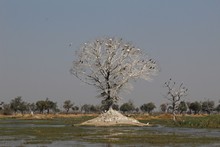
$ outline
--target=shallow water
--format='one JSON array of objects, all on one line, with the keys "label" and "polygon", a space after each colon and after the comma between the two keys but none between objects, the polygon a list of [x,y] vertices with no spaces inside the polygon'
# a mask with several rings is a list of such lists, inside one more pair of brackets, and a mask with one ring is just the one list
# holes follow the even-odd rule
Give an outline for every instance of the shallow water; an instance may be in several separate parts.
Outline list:
[{"label": "shallow water", "polygon": [[115,144],[97,143],[91,143],[79,141],[54,141],[53,143],[49,144],[24,144],[24,141],[20,140],[16,141],[12,141],[3,143],[0,143],[0,146],[14,147],[15,146],[34,147],[38,146],[36,147],[145,147],[143,146],[152,147],[219,147],[220,145],[220,143],[207,144],[201,145],[193,145],[185,143],[186,144],[178,144],[160,145],[153,145],[145,143],[146,144],[129,144],[119,145]]},{"label": "shallow water", "polygon": [[48,120],[0,120],[1,124],[0,122],[0,128],[3,127],[14,128],[14,127],[18,128],[22,128],[37,127],[64,127],[67,125],[53,123],[47,124],[48,122]]},{"label": "shallow water", "polygon": [[168,133],[181,134],[185,134],[198,136],[199,134],[199,136],[214,137],[220,137],[220,129],[199,129],[195,128],[197,129],[191,128],[181,128],[169,127],[159,126],[159,125],[155,127],[150,127],[146,129],[156,131],[160,133]]},{"label": "shallow water", "polygon": [[2,125],[1,123],[0,127],[6,127],[10,128],[8,127],[13,128],[22,128],[37,127],[64,127],[67,125],[53,125],[39,124],[6,124]]},{"label": "shallow water", "polygon": [[[149,134],[158,135],[156,134],[163,135],[179,135],[195,137],[216,137],[220,138],[220,129],[204,129],[182,128],[176,128],[160,126],[160,125],[152,127],[73,127],[68,124],[63,124],[63,122],[59,120],[14,120],[0,120],[0,131],[5,131],[0,133],[5,134],[0,136],[0,146],[25,146],[29,147],[38,146],[42,146],[55,147],[64,146],[68,147],[73,146],[85,147],[89,146],[107,147],[130,146],[151,146],[155,147],[159,146],[172,147],[190,147],[195,145],[190,144],[187,142],[178,144],[172,143],[160,145],[156,145],[145,141],[138,141],[134,143],[125,144],[120,144],[114,143],[114,139],[115,140],[119,139],[118,136],[129,135],[144,135]],[[27,144],[28,141],[33,140],[37,138],[34,133],[34,131],[38,131],[38,128],[43,130],[49,128],[67,130],[67,132],[63,131],[56,139],[48,139],[49,142],[31,144]],[[207,146],[212,147],[220,147],[220,141],[216,141],[208,144],[197,144],[194,146],[205,147]],[[112,141],[112,143],[106,143],[99,139]],[[24,133],[22,133],[22,129],[27,131]],[[80,137],[79,134],[81,133],[83,134]],[[71,139],[70,135],[74,136]],[[66,140],[62,140],[61,138],[62,137]],[[30,133],[28,131],[26,130],[30,130]],[[20,131],[21,133],[16,133]],[[31,131],[34,130],[32,133]]]}]

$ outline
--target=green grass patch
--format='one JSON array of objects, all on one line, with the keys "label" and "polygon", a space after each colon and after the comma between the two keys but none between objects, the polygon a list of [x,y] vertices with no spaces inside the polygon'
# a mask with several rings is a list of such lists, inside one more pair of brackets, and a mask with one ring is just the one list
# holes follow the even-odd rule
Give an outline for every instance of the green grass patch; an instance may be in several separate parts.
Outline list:
[{"label": "green grass patch", "polygon": [[169,118],[155,118],[143,120],[138,120],[143,123],[147,123],[149,122],[150,124],[166,126],[173,127],[179,127],[196,128],[216,128],[216,129],[220,128],[220,115],[218,114],[212,114],[214,115],[198,116],[177,116],[177,118],[176,122]]},{"label": "green grass patch", "polygon": [[182,127],[199,128],[220,128],[220,115],[209,115],[205,116],[197,117],[187,116],[183,116],[178,119],[177,122],[174,123],[175,126]]},{"label": "green grass patch", "polygon": [[[121,127],[117,126],[113,127],[81,127],[73,126],[90,119],[95,118],[92,116],[81,116],[83,117],[67,118],[56,118],[48,120],[19,120],[10,118],[2,120],[0,120],[0,142],[9,142],[15,140],[23,140],[25,144],[49,144],[55,141],[75,141],[93,143],[125,144],[157,145],[161,146],[171,144],[179,145],[182,144],[186,144],[191,146],[203,144],[220,143],[220,136],[202,136],[184,133],[176,133],[171,131],[163,132],[148,128],[149,127],[131,127],[125,126]],[[220,120],[219,115],[209,115],[211,116],[196,117],[186,116],[178,117],[177,122],[173,122],[171,119],[165,118],[155,118],[153,119],[139,120],[144,123],[150,122],[152,124],[174,127],[181,127],[204,128],[214,128],[219,129]]]}]

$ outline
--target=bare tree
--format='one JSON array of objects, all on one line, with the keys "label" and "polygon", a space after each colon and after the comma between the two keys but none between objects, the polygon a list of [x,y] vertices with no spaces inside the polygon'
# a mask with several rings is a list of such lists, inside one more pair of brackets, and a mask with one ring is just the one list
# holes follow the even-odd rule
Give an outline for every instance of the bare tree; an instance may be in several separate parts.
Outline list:
[{"label": "bare tree", "polygon": [[158,66],[154,60],[148,58],[146,54],[142,52],[139,48],[134,47],[131,43],[125,42],[121,39],[113,38],[101,38],[101,39],[86,43],[76,52],[76,57],[74,61],[73,60],[73,65],[70,71],[72,74],[87,84],[95,86],[100,94],[97,96],[103,98],[104,101],[108,102],[109,108],[116,102],[120,99],[119,93],[123,90],[129,87],[129,82],[132,80],[141,78],[147,80],[149,80],[151,76],[156,74],[158,70]]},{"label": "bare tree", "polygon": [[74,103],[71,102],[71,100],[67,100],[65,101],[64,102],[63,107],[66,111],[66,115],[69,111],[69,109],[73,107]]},{"label": "bare tree", "polygon": [[176,86],[176,83],[171,81],[173,80],[171,78],[169,81],[165,82],[164,86],[168,89],[168,91],[165,97],[171,102],[171,106],[173,117],[174,122],[176,119],[176,112],[178,109],[179,103],[183,97],[185,97],[187,95],[188,89],[183,86],[183,83],[180,84],[180,86]]}]

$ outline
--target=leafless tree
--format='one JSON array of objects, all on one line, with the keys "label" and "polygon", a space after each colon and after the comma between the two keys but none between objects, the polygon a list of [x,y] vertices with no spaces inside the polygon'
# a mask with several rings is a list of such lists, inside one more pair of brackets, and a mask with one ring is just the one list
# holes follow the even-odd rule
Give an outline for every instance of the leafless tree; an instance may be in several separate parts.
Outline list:
[{"label": "leafless tree", "polygon": [[74,61],[73,60],[73,65],[70,71],[72,74],[87,84],[95,86],[100,94],[97,96],[102,98],[109,103],[109,109],[113,103],[117,102],[120,98],[119,93],[123,90],[129,87],[129,82],[132,80],[141,78],[147,80],[149,80],[151,76],[156,74],[158,70],[158,67],[155,61],[151,59],[143,52],[139,48],[135,47],[129,42],[125,42],[121,39],[115,38],[102,38],[94,41],[85,43],[76,53],[76,57]]},{"label": "leafless tree", "polygon": [[169,81],[165,82],[164,86],[168,89],[168,91],[166,95],[165,96],[171,103],[171,108],[173,116],[173,120],[176,121],[176,112],[178,109],[179,101],[180,103],[181,99],[187,95],[188,89],[183,86],[183,83],[181,83],[178,87],[174,81],[173,83],[171,78]]}]

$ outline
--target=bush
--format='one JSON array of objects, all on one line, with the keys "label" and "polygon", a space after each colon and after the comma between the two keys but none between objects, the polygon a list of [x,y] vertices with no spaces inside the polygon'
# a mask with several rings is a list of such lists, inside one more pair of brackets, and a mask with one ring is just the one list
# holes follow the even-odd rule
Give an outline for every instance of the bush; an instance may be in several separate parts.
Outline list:
[{"label": "bush", "polygon": [[201,128],[220,128],[220,116],[218,115],[210,115],[208,116],[195,117],[189,116],[181,117],[180,120],[175,123],[175,125],[182,127],[186,127]]}]

